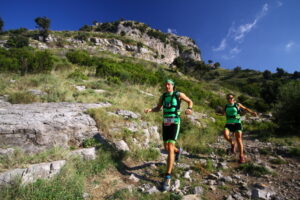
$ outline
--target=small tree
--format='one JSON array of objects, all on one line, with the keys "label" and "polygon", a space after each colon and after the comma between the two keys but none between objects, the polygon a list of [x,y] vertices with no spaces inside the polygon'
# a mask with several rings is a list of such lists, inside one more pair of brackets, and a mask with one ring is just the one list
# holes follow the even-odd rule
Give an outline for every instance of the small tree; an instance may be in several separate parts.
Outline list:
[{"label": "small tree", "polygon": [[10,48],[20,48],[25,47],[29,45],[29,41],[28,37],[27,37],[20,35],[14,35],[10,36],[5,45],[5,47]]},{"label": "small tree", "polygon": [[276,71],[277,78],[278,77],[280,78],[285,75],[286,72],[285,72],[283,68],[276,68],[277,73]]},{"label": "small tree", "polygon": [[234,72],[238,73],[239,72],[243,69],[239,66],[238,66],[234,68]]},{"label": "small tree", "polygon": [[4,31],[3,30],[4,22],[2,18],[0,16],[0,32]]},{"label": "small tree", "polygon": [[272,78],[272,74],[271,71],[267,70],[266,69],[263,73],[263,78],[269,80],[267,79],[271,79]]},{"label": "small tree", "polygon": [[219,68],[221,65],[219,62],[218,62],[214,63],[214,65],[215,69]]},{"label": "small tree", "polygon": [[298,81],[292,81],[281,87],[280,86],[279,93],[279,100],[275,107],[275,120],[276,122],[279,126],[279,130],[278,134],[283,135],[289,134],[300,135],[300,125],[299,121],[300,115],[300,82]]},{"label": "small tree", "polygon": [[51,20],[49,18],[45,17],[37,17],[35,20],[35,21],[40,32],[40,36],[44,37],[43,38],[43,41],[46,42],[46,38],[48,37],[49,33],[50,23],[51,25]]}]

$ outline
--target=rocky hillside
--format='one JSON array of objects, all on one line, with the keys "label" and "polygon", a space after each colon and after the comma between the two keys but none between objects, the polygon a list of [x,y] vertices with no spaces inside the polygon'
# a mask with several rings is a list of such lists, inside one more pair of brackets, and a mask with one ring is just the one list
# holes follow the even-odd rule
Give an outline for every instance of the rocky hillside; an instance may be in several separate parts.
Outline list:
[{"label": "rocky hillside", "polygon": [[[51,31],[50,35],[46,38],[46,42],[43,42],[43,37],[33,36],[30,42],[30,46],[41,49],[83,49],[98,54],[104,51],[111,52],[115,54],[142,59],[162,64],[171,64],[176,57],[189,58],[194,60],[201,61],[201,56],[200,51],[194,40],[188,37],[182,36],[178,36],[174,34],[161,32],[162,31],[154,29],[143,23],[134,21],[115,21],[117,22],[103,23],[96,23],[92,26],[83,26],[80,31]],[[3,47],[7,40],[7,37],[2,37],[0,43]]]}]

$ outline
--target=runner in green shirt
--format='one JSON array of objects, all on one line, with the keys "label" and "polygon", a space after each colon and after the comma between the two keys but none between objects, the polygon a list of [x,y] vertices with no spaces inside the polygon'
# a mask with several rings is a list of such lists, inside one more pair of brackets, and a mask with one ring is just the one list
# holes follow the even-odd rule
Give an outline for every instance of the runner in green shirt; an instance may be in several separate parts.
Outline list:
[{"label": "runner in green shirt", "polygon": [[163,120],[162,125],[163,123],[162,129],[163,135],[164,147],[168,152],[167,165],[167,169],[165,179],[163,183],[163,190],[166,191],[170,189],[171,178],[171,174],[175,159],[178,160],[180,155],[183,151],[182,148],[178,149],[175,145],[179,135],[180,125],[181,121],[180,120],[180,101],[182,100],[188,103],[188,107],[185,111],[185,114],[188,115],[192,113],[192,109],[193,103],[185,94],[177,91],[175,91],[175,83],[171,80],[167,80],[165,83],[165,87],[166,91],[160,98],[157,106],[151,109],[145,109],[145,113],[154,112],[159,112],[163,106]]},{"label": "runner in green shirt", "polygon": [[244,150],[242,140],[242,126],[240,116],[240,110],[242,109],[250,113],[254,116],[257,116],[257,113],[253,111],[239,103],[236,103],[234,99],[234,95],[232,94],[227,94],[226,99],[227,97],[228,105],[227,103],[224,110],[224,114],[226,114],[226,121],[224,133],[224,137],[231,145],[231,152],[234,153],[235,151],[235,144],[231,137],[230,136],[230,132],[233,132],[235,135],[238,146],[240,152],[240,156],[239,163],[244,163],[245,161]]}]

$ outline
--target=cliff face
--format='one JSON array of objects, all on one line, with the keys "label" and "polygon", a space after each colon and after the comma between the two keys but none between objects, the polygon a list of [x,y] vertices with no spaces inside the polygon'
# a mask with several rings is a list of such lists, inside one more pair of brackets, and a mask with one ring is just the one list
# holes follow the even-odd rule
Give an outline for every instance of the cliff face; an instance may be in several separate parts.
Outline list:
[{"label": "cliff face", "polygon": [[116,21],[118,22],[106,23],[97,23],[92,26],[86,26],[77,32],[53,31],[47,39],[47,43],[35,41],[31,42],[31,46],[44,49],[49,48],[65,48],[69,49],[78,48],[88,50],[94,52],[108,51],[117,54],[134,57],[163,64],[171,64],[176,57],[188,58],[201,61],[201,57],[200,50],[192,39],[184,36],[178,36],[174,34],[164,33],[158,30],[152,28],[143,23],[132,21]]}]

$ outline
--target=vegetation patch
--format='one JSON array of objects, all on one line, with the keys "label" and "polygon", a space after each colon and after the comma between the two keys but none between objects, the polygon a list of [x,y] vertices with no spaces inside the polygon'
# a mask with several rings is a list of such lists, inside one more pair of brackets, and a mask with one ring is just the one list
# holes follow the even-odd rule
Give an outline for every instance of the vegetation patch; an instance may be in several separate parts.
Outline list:
[{"label": "vegetation patch", "polygon": [[271,174],[271,172],[266,168],[264,166],[258,165],[251,163],[243,163],[245,164],[241,164],[238,168],[239,169],[243,171],[243,172],[252,176],[260,177],[260,176],[268,174]]}]

